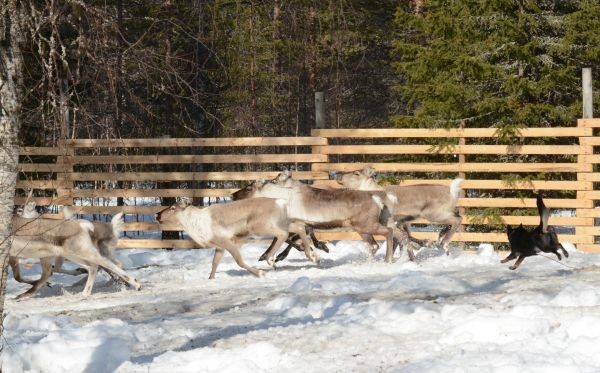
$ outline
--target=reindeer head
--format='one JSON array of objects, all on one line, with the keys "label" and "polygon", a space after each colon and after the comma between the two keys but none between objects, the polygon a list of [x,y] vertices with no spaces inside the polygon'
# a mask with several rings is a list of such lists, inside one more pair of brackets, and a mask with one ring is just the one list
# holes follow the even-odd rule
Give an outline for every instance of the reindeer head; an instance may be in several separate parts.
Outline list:
[{"label": "reindeer head", "polygon": [[266,183],[264,180],[256,180],[244,188],[243,188],[231,194],[234,201],[256,197],[259,195],[257,195]]},{"label": "reindeer head", "polygon": [[160,223],[176,223],[176,219],[177,215],[187,208],[187,207],[191,205],[191,201],[187,199],[181,199],[175,204],[162,210],[156,214],[155,219]]},{"label": "reindeer head", "polygon": [[368,186],[370,188],[376,185],[374,178],[376,174],[375,169],[369,166],[360,170],[348,172],[344,172],[336,173],[335,180],[340,184],[347,188],[351,189],[355,189],[364,190]]}]

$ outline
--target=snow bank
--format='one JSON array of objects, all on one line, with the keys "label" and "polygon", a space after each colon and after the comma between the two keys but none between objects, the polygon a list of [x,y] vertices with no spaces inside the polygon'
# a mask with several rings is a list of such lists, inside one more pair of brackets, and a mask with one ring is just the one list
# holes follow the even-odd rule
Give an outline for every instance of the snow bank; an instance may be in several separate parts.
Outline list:
[{"label": "snow bank", "polygon": [[[383,250],[370,259],[362,242],[337,242],[323,258],[321,266],[308,263],[303,254],[295,251],[275,270],[269,270],[265,278],[254,278],[241,269],[226,254],[214,281],[207,280],[212,258],[212,250],[181,250],[177,251],[123,250],[118,254],[129,271],[144,283],[142,291],[97,292],[87,299],[77,294],[60,296],[46,294],[21,302],[10,299],[24,287],[9,280],[5,332],[8,343],[0,360],[4,372],[110,372],[261,372],[324,371],[476,372],[596,372],[600,362],[600,279],[600,254],[584,254],[565,244],[571,255],[565,262],[572,267],[586,270],[567,268],[542,257],[527,258],[518,270],[512,272],[490,245],[480,245],[473,254],[465,254],[455,247],[449,257],[438,250],[425,248],[417,251],[417,263],[407,262],[405,253],[393,264],[383,263]],[[265,264],[255,262],[266,246],[248,245],[241,250],[247,262],[265,269]],[[76,279],[57,277],[52,288],[69,288]],[[29,275],[40,269],[34,266]]]},{"label": "snow bank", "polygon": [[[130,359],[130,351],[129,347],[134,341],[133,336],[123,321],[116,319],[108,319],[101,321],[97,321],[81,326],[73,324],[63,317],[53,320],[44,316],[17,317],[8,315],[5,322],[7,330],[20,330],[24,333],[23,337],[30,337],[30,341],[10,342],[1,355],[2,371],[7,373],[28,371],[39,372],[112,372],[122,363]],[[7,333],[9,338],[12,333]]]}]

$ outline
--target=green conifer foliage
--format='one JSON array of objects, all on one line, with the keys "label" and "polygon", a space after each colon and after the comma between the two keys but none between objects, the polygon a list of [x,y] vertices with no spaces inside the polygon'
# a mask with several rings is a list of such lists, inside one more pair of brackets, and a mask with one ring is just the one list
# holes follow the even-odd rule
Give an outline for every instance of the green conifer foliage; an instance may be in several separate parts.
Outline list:
[{"label": "green conifer foliage", "polygon": [[497,127],[500,139],[514,136],[520,127],[572,125],[581,112],[580,68],[584,65],[594,65],[598,71],[598,28],[600,6],[597,1],[462,1],[432,0],[426,2],[421,14],[415,14],[408,4],[397,10],[396,19],[399,35],[394,45],[396,71],[402,76],[402,83],[396,87],[407,106],[406,112],[393,118],[396,126],[445,127],[458,127],[462,121],[467,127]]}]

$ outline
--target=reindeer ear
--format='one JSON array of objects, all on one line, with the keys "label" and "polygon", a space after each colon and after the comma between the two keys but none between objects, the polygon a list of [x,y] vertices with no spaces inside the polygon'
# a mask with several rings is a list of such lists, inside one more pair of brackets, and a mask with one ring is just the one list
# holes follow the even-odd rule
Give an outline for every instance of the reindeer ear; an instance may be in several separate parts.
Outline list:
[{"label": "reindeer ear", "polygon": [[178,207],[182,208],[182,209],[187,207],[188,206],[192,204],[191,200],[188,198],[182,197],[177,203]]},{"label": "reindeer ear", "polygon": [[362,171],[363,175],[367,176],[369,178],[373,177],[376,175],[376,171],[373,167],[369,166],[366,166]]}]

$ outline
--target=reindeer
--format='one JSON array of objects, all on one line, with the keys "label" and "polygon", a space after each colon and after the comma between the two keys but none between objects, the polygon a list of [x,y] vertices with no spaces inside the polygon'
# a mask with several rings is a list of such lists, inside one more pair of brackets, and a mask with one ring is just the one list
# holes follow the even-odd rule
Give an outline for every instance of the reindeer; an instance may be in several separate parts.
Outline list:
[{"label": "reindeer", "polygon": [[[350,189],[363,190],[384,191],[392,194],[397,198],[392,214],[396,224],[403,227],[409,239],[422,245],[422,241],[415,239],[411,234],[410,223],[416,219],[423,218],[433,223],[444,224],[450,225],[440,232],[437,243],[448,255],[448,245],[453,235],[460,226],[462,218],[455,209],[460,190],[460,183],[464,180],[458,177],[451,183],[450,187],[441,185],[426,184],[409,186],[389,186],[383,187],[378,185],[375,180],[375,170],[369,166],[362,170],[335,174],[335,180],[340,184]],[[411,260],[415,259],[413,251],[409,244],[408,252]]]},{"label": "reindeer", "polygon": [[[292,171],[285,169],[277,175],[271,182],[283,187],[293,187],[302,184],[300,181],[292,179]],[[288,245],[282,252],[277,255],[275,262],[279,262],[287,257],[292,247],[297,249],[299,251],[303,251],[304,249],[302,245],[297,242],[302,240],[298,234],[291,234],[286,241]],[[325,243],[318,240],[314,233],[314,229],[307,227],[307,232],[316,248],[329,254],[329,249]],[[272,246],[271,244],[260,257],[259,261],[265,260],[269,251],[271,250]]]},{"label": "reindeer", "polygon": [[13,221],[13,229],[14,241],[9,254],[14,257],[45,258],[41,260],[42,268],[42,277],[25,293],[20,295],[19,298],[33,295],[47,280],[51,276],[53,257],[62,257],[79,264],[88,267],[88,278],[83,291],[83,295],[90,295],[98,268],[100,266],[113,273],[137,290],[141,288],[140,284],[112,262],[101,256],[89,235],[94,229],[93,223],[83,220],[62,220],[38,218],[30,219],[14,216]]},{"label": "reindeer", "polygon": [[[384,204],[384,199],[388,199],[385,193],[355,191],[351,190],[326,190],[313,188],[302,184],[291,187],[284,187],[271,183],[256,181],[247,187],[232,194],[234,200],[262,197],[277,198],[287,201],[288,218],[303,225],[299,233],[304,243],[306,256],[313,262],[318,262],[319,258],[311,249],[306,238],[306,227],[326,229],[348,227],[358,232],[365,240],[371,244],[371,254],[375,253],[379,247],[373,239],[373,235],[383,235],[386,239],[387,245],[386,262],[391,262],[393,250],[394,229],[386,226],[389,215],[388,209]],[[271,266],[276,248],[272,246],[267,254],[267,261]]]},{"label": "reindeer", "polygon": [[223,250],[227,250],[232,256],[238,265],[258,277],[262,277],[264,272],[248,265],[244,262],[239,249],[250,235],[275,236],[274,248],[279,248],[288,237],[288,232],[293,232],[302,228],[298,225],[288,221],[285,201],[268,198],[253,199],[209,206],[201,209],[190,205],[189,201],[183,200],[172,206],[168,207],[156,214],[156,220],[160,223],[180,224],[188,235],[201,247],[216,247],[209,279],[214,279],[216,271],[223,254]]}]

